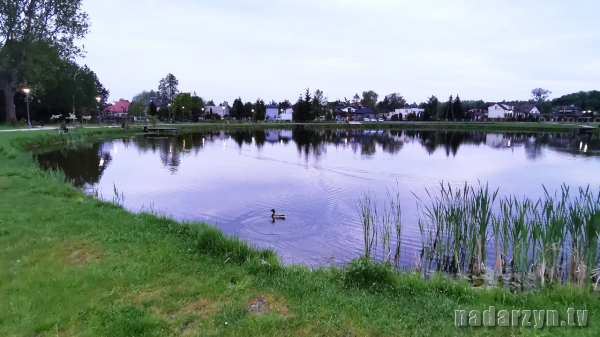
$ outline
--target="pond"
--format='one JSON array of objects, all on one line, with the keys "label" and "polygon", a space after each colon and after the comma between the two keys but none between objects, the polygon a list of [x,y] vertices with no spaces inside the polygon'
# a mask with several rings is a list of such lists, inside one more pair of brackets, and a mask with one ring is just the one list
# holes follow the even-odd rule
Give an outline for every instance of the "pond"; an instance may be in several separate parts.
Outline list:
[{"label": "pond", "polygon": [[[417,198],[428,200],[427,190],[436,191],[442,182],[454,185],[487,184],[501,195],[527,196],[533,200],[544,195],[544,187],[551,192],[560,190],[562,183],[575,188],[590,185],[597,190],[600,185],[600,139],[598,135],[497,133],[441,131],[374,130],[346,130],[298,128],[281,130],[242,129],[188,134],[160,138],[139,136],[53,151],[37,155],[41,167],[47,169],[59,167],[73,183],[89,192],[96,191],[105,199],[112,200],[115,189],[124,196],[123,206],[131,211],[150,210],[159,211],[180,220],[207,221],[260,247],[274,247],[285,262],[303,263],[313,266],[344,263],[364,253],[363,233],[357,203],[369,190],[382,205],[388,190],[398,189],[402,208],[403,227],[401,261],[408,265],[413,258],[413,245],[417,251],[421,248],[421,236],[418,225]],[[286,219],[272,222],[270,209],[285,214]]]}]

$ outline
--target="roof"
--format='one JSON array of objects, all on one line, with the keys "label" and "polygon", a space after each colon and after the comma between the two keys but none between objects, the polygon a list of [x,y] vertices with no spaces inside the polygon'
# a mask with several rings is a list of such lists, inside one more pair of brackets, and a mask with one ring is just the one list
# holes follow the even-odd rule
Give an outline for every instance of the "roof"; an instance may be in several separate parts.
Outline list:
[{"label": "roof", "polygon": [[124,112],[128,112],[129,108],[131,103],[128,101],[120,101],[118,102],[114,102],[113,105],[108,106],[108,111],[113,112],[120,112],[118,113]]},{"label": "roof", "polygon": [[525,104],[527,105],[523,105],[520,109],[522,113],[530,113],[536,106],[533,104]]},{"label": "roof", "polygon": [[280,107],[277,105],[265,105],[265,108],[270,109],[277,109]]},{"label": "roof", "polygon": [[357,114],[374,114],[374,113],[370,108],[366,107],[363,107],[358,109],[354,112]]},{"label": "roof", "polygon": [[150,105],[150,102],[153,101],[156,105],[157,107],[161,107],[166,105],[168,104],[168,100],[163,98],[151,97],[144,101],[144,103],[146,106]]}]

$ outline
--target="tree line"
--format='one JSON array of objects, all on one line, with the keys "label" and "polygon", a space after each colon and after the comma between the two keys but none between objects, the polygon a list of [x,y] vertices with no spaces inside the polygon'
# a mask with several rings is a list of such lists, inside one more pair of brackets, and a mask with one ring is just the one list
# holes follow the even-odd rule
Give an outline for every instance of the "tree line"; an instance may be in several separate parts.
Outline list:
[{"label": "tree line", "polygon": [[26,88],[30,89],[29,99],[31,119],[48,121],[52,115],[60,114],[65,115],[75,111],[77,115],[96,115],[98,110],[98,103],[95,97],[101,97],[100,108],[105,106],[109,92],[102,84],[95,73],[86,65],[76,64],[75,59],[83,56],[83,49],[76,42],[84,37],[88,32],[90,23],[87,15],[81,8],[81,0],[74,0],[54,2],[28,0],[0,2],[0,92],[0,122],[8,122],[15,124],[26,117],[26,95],[22,89]]}]

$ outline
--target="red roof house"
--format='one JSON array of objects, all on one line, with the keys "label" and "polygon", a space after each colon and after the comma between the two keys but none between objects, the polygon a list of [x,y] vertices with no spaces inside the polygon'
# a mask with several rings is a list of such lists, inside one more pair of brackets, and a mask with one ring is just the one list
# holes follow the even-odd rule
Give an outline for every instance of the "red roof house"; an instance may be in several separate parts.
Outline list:
[{"label": "red roof house", "polygon": [[118,102],[114,102],[112,105],[108,106],[107,110],[112,113],[119,116],[127,116],[128,111],[131,104],[129,101],[120,101]]}]

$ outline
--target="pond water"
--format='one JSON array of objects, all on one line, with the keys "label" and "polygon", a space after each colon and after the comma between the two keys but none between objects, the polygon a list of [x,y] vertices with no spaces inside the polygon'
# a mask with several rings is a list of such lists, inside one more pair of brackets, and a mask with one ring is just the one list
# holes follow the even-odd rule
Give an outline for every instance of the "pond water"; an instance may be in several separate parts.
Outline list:
[{"label": "pond water", "polygon": [[[155,138],[140,136],[107,142],[91,143],[81,147],[58,150],[37,155],[41,167],[47,169],[60,167],[75,185],[90,191],[97,190],[104,199],[112,200],[115,188],[124,195],[124,207],[135,212],[150,209],[168,214],[179,220],[198,220],[214,224],[227,233],[237,235],[260,247],[275,247],[285,262],[303,263],[313,266],[346,262],[364,252],[363,232],[356,204],[368,189],[383,203],[387,189],[399,188],[404,226],[402,240],[402,260],[406,265],[413,258],[412,245],[419,251],[421,242],[418,224],[417,197],[428,201],[427,189],[435,191],[442,181],[451,185],[488,184],[493,189],[499,188],[499,195],[512,195],[536,198],[544,194],[543,185],[552,192],[560,189],[563,183],[574,188],[590,185],[596,190],[600,184],[600,139],[598,135],[493,133],[440,131],[291,129],[287,130],[236,130],[187,134],[174,137]],[[269,212],[273,209],[286,215],[286,220],[272,223]]]}]

